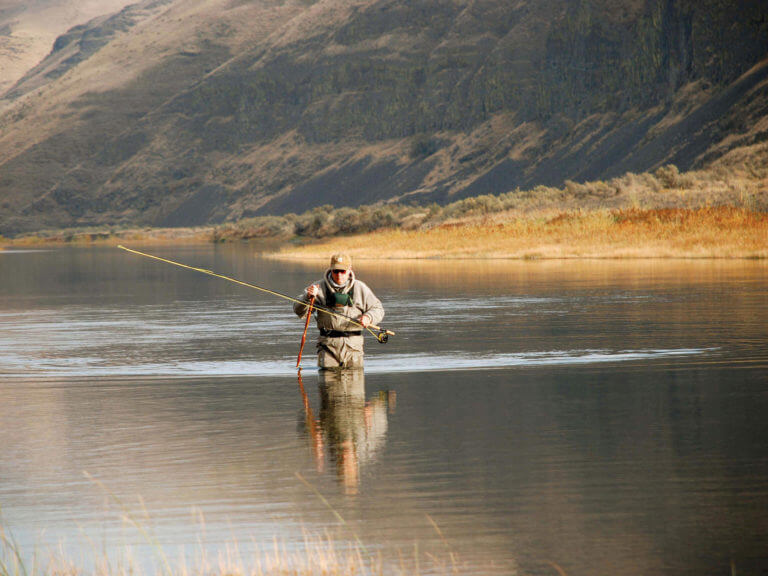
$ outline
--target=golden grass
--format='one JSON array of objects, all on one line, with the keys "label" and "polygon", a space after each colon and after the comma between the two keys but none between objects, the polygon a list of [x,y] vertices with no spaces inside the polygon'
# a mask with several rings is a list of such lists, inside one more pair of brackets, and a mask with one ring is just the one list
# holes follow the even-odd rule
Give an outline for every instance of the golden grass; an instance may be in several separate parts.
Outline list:
[{"label": "golden grass", "polygon": [[111,226],[45,231],[8,240],[0,236],[0,246],[33,246],[51,244],[117,244],[148,245],[256,241],[261,252],[270,251],[277,258],[326,258],[329,253],[344,250],[359,258],[380,259],[426,258],[502,258],[525,259],[601,258],[768,258],[768,170],[763,162],[732,158],[735,166],[716,166],[708,170],[680,173],[674,165],[663,166],[652,173],[628,174],[611,180],[580,183],[567,181],[561,189],[545,187],[468,198],[443,205],[418,206],[396,202],[355,207],[318,207],[300,214],[255,217],[218,225],[189,228],[123,228]]},{"label": "golden grass", "polygon": [[719,206],[690,209],[682,208],[648,209],[636,208],[609,210],[522,213],[510,212],[497,214],[483,218],[449,222],[424,230],[385,230],[363,235],[333,238],[309,245],[283,248],[273,255],[279,258],[326,258],[329,253],[346,250],[354,257],[367,259],[436,258],[503,258],[526,259],[573,258],[768,258],[768,213],[752,211],[741,207]]},{"label": "golden grass", "polygon": [[[476,258],[542,259],[585,258],[768,258],[768,213],[741,206],[707,206],[692,208],[652,208],[511,210],[480,216],[467,216],[415,229],[391,228],[350,236],[332,236],[298,246],[285,244],[285,238],[259,238],[260,243],[273,246],[272,257],[283,259],[326,258],[329,253],[345,250],[357,258],[372,259]],[[5,246],[22,247],[65,244],[84,245],[111,245],[122,241],[135,245],[190,244],[209,243],[217,240],[219,229],[212,227],[193,228],[149,228],[122,230],[95,229],[55,231],[1,241]]]}]

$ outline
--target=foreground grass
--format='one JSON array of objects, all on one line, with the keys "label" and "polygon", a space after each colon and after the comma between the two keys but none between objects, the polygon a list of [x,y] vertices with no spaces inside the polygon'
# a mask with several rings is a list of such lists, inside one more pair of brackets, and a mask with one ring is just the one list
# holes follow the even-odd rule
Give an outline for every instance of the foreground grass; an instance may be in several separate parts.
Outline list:
[{"label": "foreground grass", "polygon": [[544,212],[524,214],[504,213],[486,217],[446,223],[424,230],[384,230],[363,235],[328,239],[311,245],[284,247],[274,255],[279,258],[326,258],[329,253],[345,251],[357,258],[504,258],[525,259],[582,258],[768,258],[768,213],[727,206],[694,209],[676,208]]},{"label": "foreground grass", "polygon": [[[276,540],[264,550],[254,554],[242,553],[240,544],[234,541],[212,555],[201,550],[191,560],[182,556],[176,561],[162,549],[156,549],[155,568],[148,568],[136,560],[130,547],[108,553],[94,547],[86,566],[68,557],[62,548],[37,551],[34,558],[25,563],[22,553],[6,540],[0,558],[0,576],[192,576],[340,576],[398,574],[404,576],[416,576],[421,573],[418,562],[409,561],[410,568],[403,563],[399,566],[386,565],[380,556],[370,554],[360,549],[339,549],[331,536],[305,538],[303,546],[290,551]],[[441,561],[433,557],[423,563],[431,574],[458,574],[458,568],[451,560]]]},{"label": "foreground grass", "polygon": [[80,536],[90,545],[85,559],[80,561],[67,554],[64,542],[54,547],[37,547],[33,550],[25,550],[19,545],[10,529],[0,515],[0,576],[335,576],[382,575],[418,576],[424,572],[435,576],[460,574],[463,567],[437,523],[426,513],[426,519],[441,541],[434,553],[420,550],[417,542],[412,552],[398,552],[397,558],[383,558],[382,553],[367,548],[346,521],[302,475],[296,472],[296,478],[319,497],[335,518],[334,527],[318,535],[302,530],[302,542],[287,545],[276,538],[262,546],[252,539],[244,545],[233,538],[213,551],[205,544],[206,527],[202,512],[196,513],[201,527],[193,545],[180,547],[175,555],[159,542],[150,516],[141,497],[133,508],[90,473],[83,472],[84,476],[101,489],[111,504],[117,507],[123,527],[131,529],[144,545],[145,551],[141,560],[137,559],[133,548],[128,543],[110,547],[104,539],[90,537],[79,525]]},{"label": "foreground grass", "polygon": [[142,559],[138,559],[132,545],[107,546],[106,542],[81,533],[91,548],[89,552],[80,552],[80,560],[67,553],[65,543],[52,547],[38,546],[32,551],[21,548],[7,527],[0,524],[0,576],[256,576],[347,576],[368,575],[419,576],[424,573],[435,576],[459,574],[465,567],[451,549],[437,525],[427,516],[445,545],[439,553],[422,552],[416,542],[412,551],[400,552],[398,557],[385,559],[381,553],[369,550],[355,535],[352,542],[341,534],[333,535],[327,531],[322,535],[311,535],[304,530],[302,543],[287,545],[276,538],[261,546],[252,541],[241,543],[234,539],[212,550],[204,546],[205,528],[203,524],[195,546],[182,546],[174,553],[159,544],[147,519],[138,520],[127,514],[123,518],[124,523],[136,529],[146,544]]},{"label": "foreground grass", "polygon": [[39,547],[31,553],[18,545],[6,527],[0,527],[0,576],[266,576],[350,576],[367,575],[418,576],[425,574],[444,576],[460,574],[466,567],[452,551],[448,550],[436,554],[420,551],[417,543],[413,550],[400,553],[397,559],[384,559],[381,553],[368,550],[361,542],[351,544],[343,538],[333,536],[327,532],[321,536],[312,536],[305,532],[303,542],[289,546],[276,539],[260,548],[253,542],[241,543],[234,539],[211,552],[202,545],[203,536],[198,536],[198,549],[192,552],[183,547],[174,554],[158,544],[151,532],[146,526],[136,526],[144,536],[153,556],[138,560],[135,551],[129,544],[108,550],[105,544],[89,538],[91,549],[85,560],[78,560],[67,554],[64,544],[53,547]]},{"label": "foreground grass", "polygon": [[0,576],[290,576],[333,576],[382,575],[418,576],[424,572],[434,576],[459,574],[463,568],[437,523],[426,513],[426,519],[439,537],[438,552],[421,551],[415,542],[413,552],[399,552],[397,559],[385,559],[382,554],[366,547],[339,512],[335,510],[313,485],[296,472],[296,478],[319,497],[335,518],[335,528],[326,530],[320,535],[313,535],[302,529],[302,541],[288,546],[275,538],[264,546],[252,540],[243,545],[234,538],[212,552],[205,544],[206,527],[202,512],[198,512],[200,531],[196,538],[195,552],[182,545],[177,554],[177,559],[159,542],[143,500],[139,497],[139,507],[133,509],[102,482],[85,471],[84,476],[101,489],[110,502],[117,506],[123,526],[134,530],[152,555],[139,562],[129,544],[108,547],[106,540],[90,537],[79,525],[79,533],[91,546],[86,560],[80,562],[68,555],[63,542],[54,548],[49,547],[26,550],[19,545],[10,529],[0,515]]}]

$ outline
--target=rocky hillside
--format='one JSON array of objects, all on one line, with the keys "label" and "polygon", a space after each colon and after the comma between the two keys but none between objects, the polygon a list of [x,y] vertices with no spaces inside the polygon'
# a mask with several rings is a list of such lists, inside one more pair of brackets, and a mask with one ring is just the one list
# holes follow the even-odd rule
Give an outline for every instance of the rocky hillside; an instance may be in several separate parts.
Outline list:
[{"label": "rocky hillside", "polygon": [[219,222],[260,214],[296,212],[324,204],[353,205],[391,199],[444,202],[473,195],[604,178],[674,163],[682,170],[727,162],[765,165],[768,134],[768,4],[760,0],[307,0],[146,0],[71,29],[56,40],[50,54],[4,93],[0,111],[0,234],[9,235],[43,228],[109,224],[177,226]]}]

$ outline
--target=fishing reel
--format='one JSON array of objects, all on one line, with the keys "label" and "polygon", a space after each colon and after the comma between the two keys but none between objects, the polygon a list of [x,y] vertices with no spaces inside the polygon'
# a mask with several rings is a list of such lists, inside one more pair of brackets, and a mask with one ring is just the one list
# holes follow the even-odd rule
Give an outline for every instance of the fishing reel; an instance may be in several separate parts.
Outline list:
[{"label": "fishing reel", "polygon": [[374,334],[376,338],[379,343],[384,344],[388,342],[389,334],[388,330],[381,329],[374,333]]}]

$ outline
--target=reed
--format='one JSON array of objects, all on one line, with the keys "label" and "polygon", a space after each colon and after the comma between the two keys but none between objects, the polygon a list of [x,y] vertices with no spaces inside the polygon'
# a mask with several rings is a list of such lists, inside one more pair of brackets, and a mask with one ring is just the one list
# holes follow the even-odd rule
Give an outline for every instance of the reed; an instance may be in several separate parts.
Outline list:
[{"label": "reed", "polygon": [[327,532],[320,535],[312,535],[304,531],[302,543],[289,546],[276,537],[260,546],[252,541],[245,545],[233,538],[213,551],[200,545],[196,552],[179,551],[178,556],[157,546],[156,554],[162,555],[162,561],[153,563],[139,561],[130,545],[113,548],[107,552],[102,543],[93,545],[86,562],[76,560],[62,544],[52,548],[40,546],[30,554],[15,542],[9,534],[9,528],[0,528],[0,576],[259,576],[334,576],[383,575],[416,576],[428,574],[437,576],[459,574],[463,568],[454,552],[449,550],[444,556],[420,551],[417,544],[412,552],[399,555],[397,559],[386,560],[380,552],[370,552],[359,544],[352,544]]},{"label": "reed", "polygon": [[[53,550],[42,549],[36,553],[37,559],[29,568],[22,561],[23,550],[7,547],[0,555],[0,576],[82,576],[96,574],[100,576],[194,576],[198,575],[215,576],[275,576],[279,575],[306,576],[349,576],[363,574],[377,575],[386,573],[379,556],[365,556],[358,550],[340,549],[331,537],[312,537],[307,535],[302,546],[289,551],[283,543],[275,539],[271,545],[251,555],[241,552],[242,546],[234,540],[214,553],[198,552],[195,558],[190,560],[182,555],[178,560],[160,568],[148,569],[135,559],[131,548],[111,552],[114,557],[109,557],[104,551],[95,551],[87,567],[72,559],[60,548]],[[407,570],[404,574],[417,574]]]},{"label": "reed", "polygon": [[84,472],[84,476],[102,491],[110,502],[116,506],[122,523],[132,528],[151,551],[152,559],[137,560],[130,545],[107,546],[107,542],[96,543],[84,534],[91,547],[86,562],[79,562],[69,555],[61,542],[56,548],[38,546],[32,551],[22,549],[4,519],[0,518],[0,576],[289,576],[336,576],[381,575],[418,576],[424,572],[435,576],[458,574],[464,568],[436,522],[427,514],[426,519],[436,532],[443,544],[441,553],[420,552],[416,543],[412,557],[398,552],[396,558],[385,559],[382,554],[368,549],[346,521],[310,482],[297,473],[297,478],[323,502],[334,517],[336,530],[315,534],[302,529],[302,540],[289,545],[274,536],[270,543],[251,541],[245,546],[233,536],[229,541],[213,549],[205,544],[206,532],[205,520],[200,510],[195,514],[200,528],[195,551],[182,547],[176,559],[160,542],[153,528],[151,517],[140,497],[140,515],[134,512],[135,505],[131,506],[91,474]]}]

